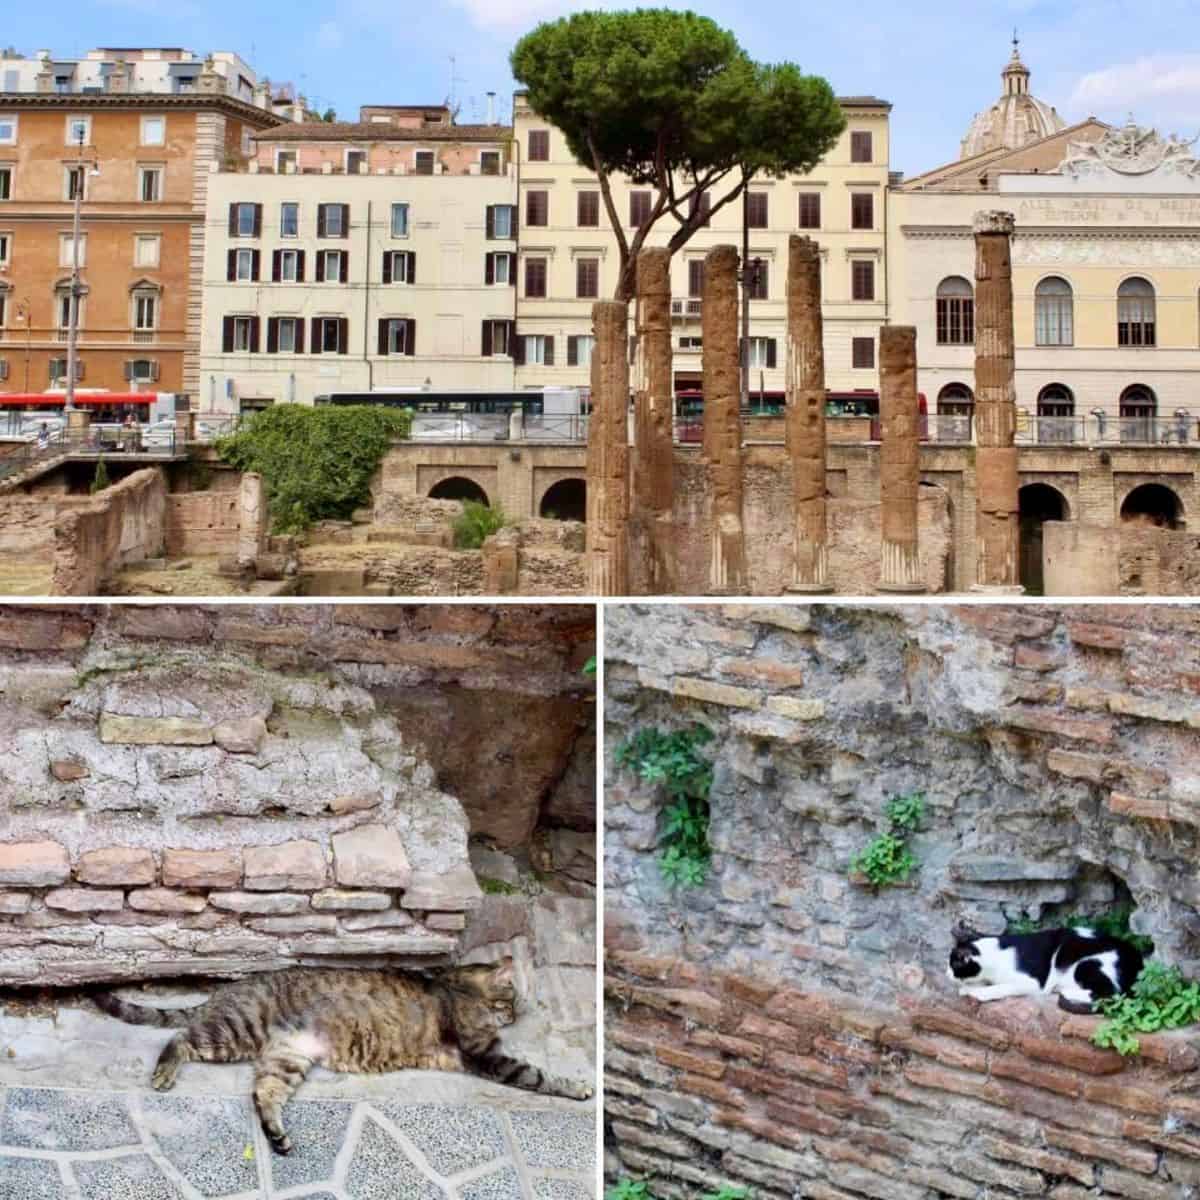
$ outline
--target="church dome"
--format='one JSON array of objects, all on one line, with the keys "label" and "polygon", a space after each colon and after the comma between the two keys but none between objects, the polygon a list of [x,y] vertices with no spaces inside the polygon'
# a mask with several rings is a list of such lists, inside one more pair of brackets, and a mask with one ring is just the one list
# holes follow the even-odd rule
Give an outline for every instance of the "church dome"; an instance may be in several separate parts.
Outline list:
[{"label": "church dome", "polygon": [[1066,125],[1055,109],[1030,94],[1029,87],[1030,72],[1021,59],[1017,41],[1014,36],[1012,56],[1002,72],[1003,91],[998,101],[990,108],[975,116],[961,144],[960,158],[964,159],[994,149],[1016,149],[1063,129]]}]

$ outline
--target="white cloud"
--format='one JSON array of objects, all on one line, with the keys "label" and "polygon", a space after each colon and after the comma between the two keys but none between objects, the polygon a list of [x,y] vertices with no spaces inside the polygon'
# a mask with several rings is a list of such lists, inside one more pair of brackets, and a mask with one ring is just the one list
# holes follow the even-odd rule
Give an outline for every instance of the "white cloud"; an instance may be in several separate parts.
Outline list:
[{"label": "white cloud", "polygon": [[335,21],[325,21],[319,27],[316,34],[316,43],[321,49],[334,50],[341,48],[344,42],[344,35],[340,26]]},{"label": "white cloud", "polygon": [[1072,111],[1123,120],[1130,111],[1140,123],[1157,122],[1180,131],[1200,123],[1200,54],[1152,55],[1085,74],[1076,83],[1070,102]]}]

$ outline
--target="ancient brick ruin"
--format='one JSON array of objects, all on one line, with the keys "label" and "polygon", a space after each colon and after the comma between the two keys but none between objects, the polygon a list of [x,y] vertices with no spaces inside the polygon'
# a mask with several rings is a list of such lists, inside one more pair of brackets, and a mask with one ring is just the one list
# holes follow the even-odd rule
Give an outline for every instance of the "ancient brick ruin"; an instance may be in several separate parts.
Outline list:
[{"label": "ancient brick ruin", "polygon": [[[1195,856],[1200,817],[1200,620],[1190,608],[788,607],[695,606],[611,609],[606,625],[606,747],[614,748],[641,728],[712,730],[711,874],[701,889],[668,889],[656,862],[663,794],[609,760],[606,771],[607,1090],[612,1174],[652,1176],[654,1195],[686,1198],[728,1183],[749,1187],[758,1200],[917,1200],[1037,1195],[1180,1200],[1200,1181],[1200,1034],[1195,1027],[1143,1037],[1141,1056],[1127,1060],[1088,1041],[1099,1019],[1062,1014],[1052,998],[981,1003],[959,997],[944,973],[954,924],[961,919],[990,934],[1019,918],[1050,920],[1132,904],[1132,928],[1152,938],[1158,960],[1200,973]],[[920,790],[927,812],[910,845],[919,867],[905,884],[874,889],[849,864],[881,827],[887,798]]]}]

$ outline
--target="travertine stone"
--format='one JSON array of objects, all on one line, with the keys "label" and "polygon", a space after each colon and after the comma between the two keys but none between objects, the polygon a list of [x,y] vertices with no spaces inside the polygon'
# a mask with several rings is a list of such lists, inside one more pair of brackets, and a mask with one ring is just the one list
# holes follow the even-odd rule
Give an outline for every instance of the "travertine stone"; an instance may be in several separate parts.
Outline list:
[{"label": "travertine stone", "polygon": [[884,325],[879,330],[881,442],[880,455],[881,533],[881,571],[878,587],[880,591],[911,593],[925,591],[919,558],[917,512],[919,482],[919,424],[916,353],[916,329],[911,326]]},{"label": "travertine stone", "polygon": [[367,825],[333,836],[333,846],[335,877],[338,884],[346,886],[407,888],[413,876],[401,839],[395,831],[383,825]]},{"label": "travertine stone", "polygon": [[380,805],[384,799],[381,792],[375,791],[367,793],[359,793],[336,796],[329,801],[329,807],[332,812],[338,815],[349,812],[366,810]]},{"label": "travertine stone", "polygon": [[175,717],[137,717],[105,712],[100,715],[99,729],[101,742],[116,744],[142,744],[197,745],[211,744],[214,740],[212,726],[205,721]]},{"label": "travertine stone", "polygon": [[702,294],[703,451],[711,509],[709,515],[709,593],[738,595],[746,592],[746,561],[742,508],[743,490],[742,435],[740,409],[738,314],[738,251],[732,244],[713,247],[705,257]]},{"label": "travertine stone", "polygon": [[211,892],[208,898],[213,907],[228,911],[270,916],[283,915],[293,915],[309,911],[309,898],[305,895],[284,893],[258,894],[241,891],[227,892]]},{"label": "travertine stone", "polygon": [[13,884],[33,886],[57,885],[66,881],[70,873],[69,857],[65,848],[53,841],[28,842],[0,844],[0,884]]},{"label": "travertine stone", "polygon": [[73,760],[56,760],[50,762],[50,770],[54,779],[59,782],[72,782],[89,777],[90,771],[86,764]]},{"label": "travertine stone", "polygon": [[153,884],[156,879],[156,868],[153,856],[149,850],[123,847],[108,847],[82,853],[79,858],[74,871],[76,879],[83,883],[105,885],[138,885]]},{"label": "travertine stone", "polygon": [[305,890],[322,888],[326,881],[326,862],[324,853],[318,842],[300,840],[269,846],[246,848],[244,852],[244,889],[267,891],[279,889]]},{"label": "travertine stone", "polygon": [[672,528],[674,499],[673,439],[674,405],[671,365],[670,252],[665,246],[640,250],[637,265],[637,336],[634,390],[636,437],[633,489],[632,531],[639,559],[637,575],[650,595],[674,593],[674,549]]},{"label": "travertine stone", "polygon": [[592,314],[595,341],[591,363],[592,413],[588,430],[586,540],[588,591],[595,596],[625,595],[628,591],[629,448],[628,427],[629,370],[627,344],[628,306],[625,302],[603,301],[594,304]]},{"label": "travertine stone", "polygon": [[120,911],[124,905],[124,893],[119,890],[109,890],[67,887],[51,890],[44,896],[44,902],[48,908],[77,913]]},{"label": "travertine stone", "polygon": [[785,438],[793,476],[794,534],[794,566],[790,592],[829,592],[828,563],[825,405],[826,397],[824,361],[820,247],[811,237],[789,236],[786,357],[785,367],[786,399]]},{"label": "travertine stone", "polygon": [[237,887],[242,881],[243,872],[241,854],[231,850],[204,851],[180,849],[166,849],[163,855],[162,883],[167,887],[218,888]]},{"label": "travertine stone", "polygon": [[268,514],[265,490],[262,477],[255,473],[247,472],[242,475],[239,490],[239,519],[236,556],[239,566],[245,569],[253,567],[259,555],[265,550],[268,526],[267,518]]},{"label": "travertine stone", "polygon": [[266,723],[262,716],[256,714],[239,719],[221,722],[213,728],[213,740],[224,750],[229,753],[257,754],[267,733]]},{"label": "travertine stone", "polygon": [[0,892],[0,914],[7,915],[19,915],[28,912],[31,902],[31,896],[25,893],[13,892]]},{"label": "travertine stone", "polygon": [[342,918],[341,924],[343,929],[354,932],[378,928],[402,928],[415,924],[412,914],[398,910],[390,909],[386,911],[368,913]]},{"label": "travertine stone", "polygon": [[128,903],[130,907],[139,911],[147,912],[181,914],[195,914],[205,909],[207,902],[205,897],[178,892],[165,888],[151,888],[131,891],[128,895]]},{"label": "travertine stone", "polygon": [[312,908],[318,911],[378,911],[388,909],[392,900],[386,892],[355,891],[336,889],[327,889],[315,894],[312,898]]},{"label": "travertine stone", "polygon": [[462,865],[442,874],[435,874],[431,872],[413,872],[410,882],[401,900],[402,907],[409,910],[463,911],[478,908],[482,901],[482,892],[469,865]]},{"label": "travertine stone", "polygon": [[315,938],[311,941],[297,944],[295,950],[297,954],[318,956],[365,955],[444,955],[453,953],[458,946],[457,938],[452,935],[415,931],[403,934],[365,934],[355,937],[340,936],[327,938]]},{"label": "travertine stone", "polygon": [[1019,589],[1019,485],[1014,441],[1016,416],[1011,237],[1015,225],[1011,212],[982,211],[975,214],[974,228],[976,252],[975,327],[976,513],[977,587]]},{"label": "travertine stone", "polygon": [[315,933],[333,933],[337,926],[337,918],[331,915],[314,915],[271,917],[250,919],[247,924],[250,928],[260,932],[274,934]]}]

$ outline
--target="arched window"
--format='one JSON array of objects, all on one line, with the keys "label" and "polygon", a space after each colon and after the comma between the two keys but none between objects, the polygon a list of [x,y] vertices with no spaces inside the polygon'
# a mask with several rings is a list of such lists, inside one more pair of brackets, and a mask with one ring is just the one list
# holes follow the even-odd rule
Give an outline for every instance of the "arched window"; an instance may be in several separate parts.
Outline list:
[{"label": "arched window", "polygon": [[1120,426],[1120,438],[1121,442],[1152,443],[1156,441],[1156,430],[1157,400],[1154,392],[1145,385],[1136,384],[1128,387],[1122,392],[1119,404]]},{"label": "arched window", "polygon": [[938,344],[959,345],[973,344],[974,340],[974,306],[972,285],[960,275],[944,278],[938,286],[936,296],[936,339]]},{"label": "arched window", "polygon": [[1035,290],[1035,340],[1037,345],[1073,345],[1073,293],[1070,284],[1062,278],[1052,276],[1040,281]]},{"label": "arched window", "polygon": [[1118,345],[1123,346],[1155,346],[1155,294],[1153,286],[1144,278],[1134,277],[1123,282],[1118,289]]},{"label": "arched window", "polygon": [[1037,400],[1037,430],[1039,443],[1054,443],[1071,442],[1075,440],[1074,398],[1072,392],[1064,385],[1055,383],[1046,386],[1039,392]]},{"label": "arched window", "polygon": [[939,393],[938,400],[938,414],[957,416],[972,416],[974,407],[974,398],[971,389],[963,383],[951,383],[943,387]]}]

